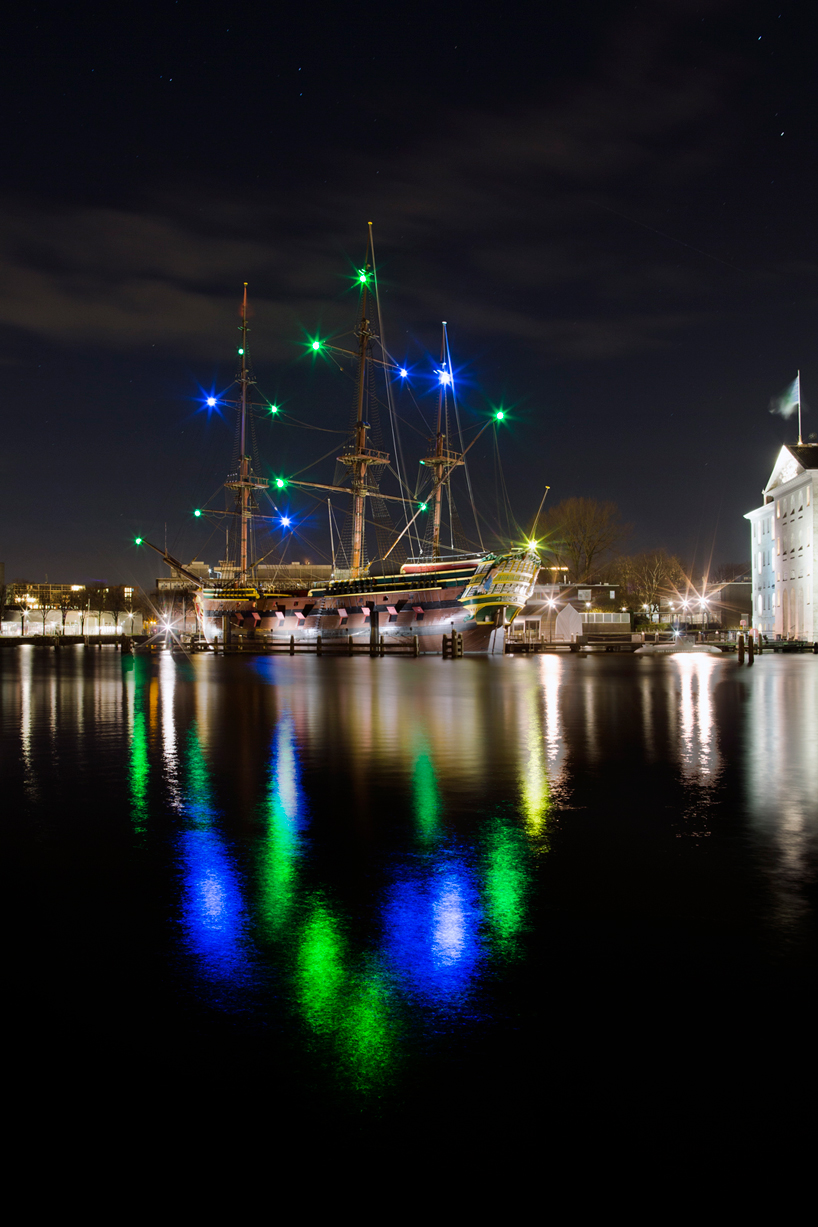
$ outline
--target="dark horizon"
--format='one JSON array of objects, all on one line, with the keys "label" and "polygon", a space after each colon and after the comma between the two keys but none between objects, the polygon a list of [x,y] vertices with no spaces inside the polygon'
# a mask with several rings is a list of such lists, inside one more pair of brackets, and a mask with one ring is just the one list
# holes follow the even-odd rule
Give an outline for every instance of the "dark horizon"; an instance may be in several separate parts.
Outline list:
[{"label": "dark horizon", "polygon": [[[471,427],[499,403],[509,412],[499,440],[503,471],[520,525],[531,524],[547,483],[549,505],[574,496],[614,501],[635,530],[631,550],[665,547],[694,569],[749,557],[749,530],[742,514],[756,506],[781,444],[796,441],[797,422],[770,415],[769,404],[802,370],[805,440],[813,431],[815,255],[810,43],[805,5],[666,2],[521,8],[509,21],[460,5],[371,18],[364,37],[335,10],[308,18],[233,5],[154,4],[133,19],[92,4],[79,12],[35,9],[8,38],[5,69],[10,179],[0,199],[3,347],[7,394],[2,461],[6,579],[152,584],[163,568],[132,544],[142,534],[183,559],[217,560],[219,533],[191,516],[215,495],[229,468],[234,423],[202,410],[202,394],[230,384],[242,283],[250,282],[253,360],[260,391],[307,427],[270,420],[258,437],[265,475],[294,475],[333,445],[327,431],[347,425],[350,393],[337,371],[305,357],[305,338],[350,330],[356,310],[345,279],[364,257],[367,222],[373,223],[388,347],[416,366],[419,389],[439,350],[440,320],[447,320],[465,416]],[[307,543],[287,555],[320,561],[329,548],[325,523],[311,499],[293,494],[290,501]],[[491,516],[496,480],[489,430],[474,451],[473,477]],[[407,461],[423,454],[425,429],[417,420],[402,429]],[[331,482],[331,457],[309,475]]]}]

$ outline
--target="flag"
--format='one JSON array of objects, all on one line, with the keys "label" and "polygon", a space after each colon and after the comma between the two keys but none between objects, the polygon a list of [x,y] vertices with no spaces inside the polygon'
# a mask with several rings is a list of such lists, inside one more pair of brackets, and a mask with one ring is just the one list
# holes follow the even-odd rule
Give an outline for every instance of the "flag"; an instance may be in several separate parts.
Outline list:
[{"label": "flag", "polygon": [[798,410],[800,397],[799,380],[797,376],[792,384],[780,395],[771,399],[768,412],[787,418]]}]

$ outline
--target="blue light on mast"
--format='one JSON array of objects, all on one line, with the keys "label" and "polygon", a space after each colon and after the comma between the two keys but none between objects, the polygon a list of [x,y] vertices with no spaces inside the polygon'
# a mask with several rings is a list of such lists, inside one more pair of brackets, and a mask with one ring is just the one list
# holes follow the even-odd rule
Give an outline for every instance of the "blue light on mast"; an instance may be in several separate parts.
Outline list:
[{"label": "blue light on mast", "polygon": [[451,375],[449,371],[445,369],[443,369],[438,372],[439,376],[439,381],[444,385],[448,386],[451,382]]},{"label": "blue light on mast", "polygon": [[212,396],[207,398],[206,403],[208,407],[215,407],[217,403],[216,398]]}]

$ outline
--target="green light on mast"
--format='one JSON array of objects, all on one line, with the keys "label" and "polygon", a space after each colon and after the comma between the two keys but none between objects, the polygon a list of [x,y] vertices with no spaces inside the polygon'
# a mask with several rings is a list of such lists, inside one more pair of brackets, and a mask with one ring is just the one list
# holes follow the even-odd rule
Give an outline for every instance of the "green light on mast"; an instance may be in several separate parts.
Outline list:
[{"label": "green light on mast", "polygon": [[141,545],[143,541],[142,537],[138,537],[134,540],[136,545]]},{"label": "green light on mast", "polygon": [[194,517],[198,518],[202,516],[202,512],[199,508],[194,511]]},{"label": "green light on mast", "polygon": [[500,421],[504,420],[505,414],[502,409],[495,412],[495,420]]}]

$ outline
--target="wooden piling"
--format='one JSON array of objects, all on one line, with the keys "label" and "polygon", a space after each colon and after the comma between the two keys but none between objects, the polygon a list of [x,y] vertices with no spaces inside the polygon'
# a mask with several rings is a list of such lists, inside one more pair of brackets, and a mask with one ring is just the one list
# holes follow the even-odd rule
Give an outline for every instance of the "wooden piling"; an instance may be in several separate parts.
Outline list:
[{"label": "wooden piling", "polygon": [[294,635],[290,636],[289,654],[292,656],[295,654],[295,642]]},{"label": "wooden piling", "polygon": [[754,663],[754,640],[752,635],[750,634],[747,641],[748,657],[747,662],[748,666],[752,666]]},{"label": "wooden piling", "polygon": [[412,638],[413,640],[413,655],[416,659],[419,655],[419,638],[417,634],[414,634]]},{"label": "wooden piling", "polygon": [[737,652],[738,664],[744,664],[745,650],[744,635],[739,633],[737,643]]},{"label": "wooden piling", "polygon": [[320,634],[316,637],[316,654],[321,657],[322,654],[322,638]]}]

